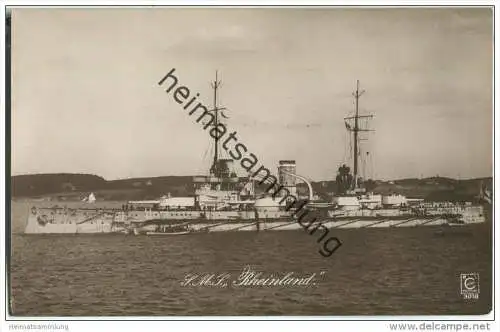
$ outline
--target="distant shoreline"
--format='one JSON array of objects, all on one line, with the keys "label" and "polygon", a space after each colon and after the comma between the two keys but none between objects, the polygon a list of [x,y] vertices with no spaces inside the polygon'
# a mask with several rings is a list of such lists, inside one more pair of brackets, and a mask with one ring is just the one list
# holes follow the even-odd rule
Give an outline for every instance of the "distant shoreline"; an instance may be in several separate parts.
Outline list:
[{"label": "distant shoreline", "polygon": [[[89,174],[49,174],[19,175],[11,177],[11,199],[21,200],[69,202],[79,202],[91,192],[95,194],[98,201],[121,201],[155,199],[169,193],[173,196],[194,196],[193,176],[170,176],[143,178],[135,178],[123,180],[114,180],[108,181],[101,177]],[[492,177],[462,180],[440,177],[431,177],[422,179],[412,178],[388,181],[376,180],[369,180],[365,182],[367,190],[382,194],[400,194],[410,197],[441,201],[447,200],[456,201],[474,201],[483,185],[492,189]],[[336,190],[336,184],[334,180],[311,182],[314,192],[322,199],[329,199]],[[300,195],[306,195],[308,190],[304,183],[297,183],[297,190]]]}]

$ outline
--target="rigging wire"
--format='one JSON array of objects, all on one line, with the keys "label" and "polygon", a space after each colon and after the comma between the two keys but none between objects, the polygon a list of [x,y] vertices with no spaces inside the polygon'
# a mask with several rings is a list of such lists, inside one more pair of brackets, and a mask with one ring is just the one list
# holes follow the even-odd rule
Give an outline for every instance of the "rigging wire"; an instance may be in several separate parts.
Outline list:
[{"label": "rigging wire", "polygon": [[343,155],[342,160],[345,164],[348,154],[348,137],[348,133],[345,133],[343,137]]},{"label": "rigging wire", "polygon": [[373,161],[373,157],[370,153],[370,178],[373,179],[374,179],[374,170]]},{"label": "rigging wire", "polygon": [[352,163],[353,159],[354,148],[353,139],[353,138],[350,134],[349,139],[349,149],[348,160],[349,164]]},{"label": "rigging wire", "polygon": [[208,176],[210,172],[211,162],[213,158],[212,155],[212,142],[210,139],[208,146],[205,150],[205,152],[203,158],[203,162],[206,163],[207,161],[206,157],[209,156],[209,158],[208,167],[204,167],[205,175],[207,175]]}]

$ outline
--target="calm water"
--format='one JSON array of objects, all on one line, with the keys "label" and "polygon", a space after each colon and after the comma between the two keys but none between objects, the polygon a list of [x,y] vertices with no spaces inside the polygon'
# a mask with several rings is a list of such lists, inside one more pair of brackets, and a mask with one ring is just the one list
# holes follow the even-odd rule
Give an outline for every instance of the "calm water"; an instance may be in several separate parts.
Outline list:
[{"label": "calm water", "polygon": [[[333,256],[326,258],[320,256],[315,238],[302,231],[218,233],[171,237],[160,237],[109,235],[52,235],[44,236],[13,234],[11,260],[11,303],[13,315],[45,316],[126,315],[156,316],[183,315],[296,315],[487,314],[491,308],[492,259],[491,222],[479,225],[442,229],[438,227],[387,229],[332,230],[345,243]],[[180,285],[187,273],[230,273],[235,280],[246,264],[265,274],[293,272],[303,275],[324,272],[323,278],[317,278],[316,285],[300,286],[197,287]],[[461,299],[459,275],[465,272],[478,272],[480,276],[480,298],[475,301]],[[18,232],[24,228],[26,206],[20,203],[13,203],[13,231]]]}]

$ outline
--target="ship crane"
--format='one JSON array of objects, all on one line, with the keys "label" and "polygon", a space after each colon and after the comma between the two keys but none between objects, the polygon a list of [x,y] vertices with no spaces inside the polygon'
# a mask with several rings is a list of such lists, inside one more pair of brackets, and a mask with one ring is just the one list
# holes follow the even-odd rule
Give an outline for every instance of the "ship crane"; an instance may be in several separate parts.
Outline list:
[{"label": "ship crane", "polygon": [[309,180],[306,178],[302,176],[288,172],[284,170],[282,170],[282,172],[288,175],[292,176],[301,180],[306,183],[306,184],[308,187],[308,192],[309,190],[308,197],[309,197],[308,199],[310,203],[313,199],[313,189],[311,184]]},{"label": "ship crane", "polygon": [[[288,175],[292,176],[301,180],[307,184],[309,191],[308,196],[308,200],[311,201],[313,200],[313,189],[311,184],[309,180],[306,178],[302,176],[284,171],[283,169],[282,172]],[[255,175],[248,180],[250,181],[261,180],[265,180],[270,178],[267,176],[259,175]],[[271,183],[264,181],[264,183],[271,184]]]}]

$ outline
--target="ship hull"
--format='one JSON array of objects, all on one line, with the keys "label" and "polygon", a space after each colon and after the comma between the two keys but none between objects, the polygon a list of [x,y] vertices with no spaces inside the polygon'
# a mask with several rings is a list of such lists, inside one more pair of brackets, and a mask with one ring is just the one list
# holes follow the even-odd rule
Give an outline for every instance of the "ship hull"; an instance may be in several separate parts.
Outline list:
[{"label": "ship hull", "polygon": [[119,224],[114,224],[110,213],[104,213],[100,210],[71,210],[69,213],[68,210],[50,209],[33,209],[29,215],[25,230],[25,234],[93,234],[116,233],[124,232],[125,228]]},{"label": "ship hull", "polygon": [[[79,209],[70,211],[63,209],[46,209],[32,210],[25,230],[25,234],[88,234],[111,233],[140,233],[155,232],[158,226],[188,226],[194,232],[255,231],[288,230],[297,230],[305,228],[290,213],[276,211],[271,213],[259,213],[259,218],[251,211],[238,212],[234,211],[223,211],[207,214],[201,211],[191,211],[173,212],[131,211],[127,212],[114,210],[90,209]],[[475,206],[452,213],[432,213],[422,216],[386,210],[372,211],[336,211],[334,216],[328,214],[317,218],[316,223],[320,222],[326,227],[330,229],[383,228],[434,226],[440,225],[459,226],[484,222],[485,218],[481,206]]]},{"label": "ship hull", "polygon": [[110,223],[104,224],[85,224],[79,225],[74,223],[72,224],[51,224],[41,225],[33,218],[29,218],[27,225],[25,229],[25,234],[84,234],[107,233],[111,233],[115,232],[115,231]]}]

